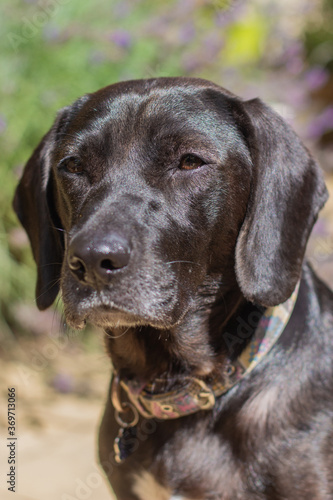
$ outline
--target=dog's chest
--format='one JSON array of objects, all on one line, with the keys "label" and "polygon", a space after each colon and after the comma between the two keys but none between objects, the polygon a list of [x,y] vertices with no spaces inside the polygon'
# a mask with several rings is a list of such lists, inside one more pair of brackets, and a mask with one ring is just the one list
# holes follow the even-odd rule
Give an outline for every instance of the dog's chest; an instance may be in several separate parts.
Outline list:
[{"label": "dog's chest", "polygon": [[243,483],[243,479],[239,470],[233,459],[228,446],[224,446],[216,434],[207,432],[204,421],[195,425],[181,429],[168,442],[155,457],[148,471],[138,469],[132,472],[132,492],[140,500],[234,500],[240,487]]}]

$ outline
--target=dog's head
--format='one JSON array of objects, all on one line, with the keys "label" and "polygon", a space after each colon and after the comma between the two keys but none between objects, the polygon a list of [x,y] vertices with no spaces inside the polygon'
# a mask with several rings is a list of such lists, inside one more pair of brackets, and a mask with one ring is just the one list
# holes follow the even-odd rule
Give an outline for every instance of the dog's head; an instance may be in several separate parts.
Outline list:
[{"label": "dog's head", "polygon": [[29,236],[38,269],[37,304],[40,309],[50,307],[61,287],[67,320],[73,327],[80,327],[86,319],[101,326],[151,325],[163,329],[179,323],[193,305],[199,289],[205,285],[207,303],[220,290],[239,289],[247,301],[266,306],[279,304],[290,296],[299,278],[308,236],[327,195],[320,170],[296,135],[278,115],[259,100],[244,101],[212,83],[203,80],[179,78],[162,78],[115,84],[82,98],[60,111],[52,128],[45,136],[26,166],[15,196],[14,207]]}]

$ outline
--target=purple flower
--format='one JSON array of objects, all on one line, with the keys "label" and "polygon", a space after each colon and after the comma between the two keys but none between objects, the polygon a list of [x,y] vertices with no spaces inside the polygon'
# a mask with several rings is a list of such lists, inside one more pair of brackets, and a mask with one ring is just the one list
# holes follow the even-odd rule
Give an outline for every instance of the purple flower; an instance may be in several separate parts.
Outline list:
[{"label": "purple flower", "polygon": [[284,51],[281,56],[281,64],[284,64],[287,71],[293,74],[299,74],[303,70],[304,66],[304,48],[302,44],[298,41],[292,41],[287,44]]},{"label": "purple flower", "polygon": [[182,59],[182,66],[185,73],[188,74],[195,72],[195,71],[199,71],[199,69],[202,65],[201,61],[200,61],[196,55],[192,54],[186,54]]},{"label": "purple flower", "polygon": [[204,39],[204,45],[206,57],[211,58],[216,56],[221,49],[223,45],[224,41],[222,36],[218,33],[214,32],[210,34]]},{"label": "purple flower", "polygon": [[298,58],[303,56],[304,50],[302,43],[298,41],[292,41],[294,42],[288,44],[286,49],[284,53],[284,57],[285,61],[289,61],[295,58],[299,59]]},{"label": "purple flower", "polygon": [[179,34],[179,39],[180,43],[185,44],[190,43],[188,42],[192,41],[195,36],[196,32],[195,28],[192,22],[188,22],[183,26],[182,27]]},{"label": "purple flower", "polygon": [[123,48],[127,48],[131,45],[132,41],[132,39],[131,35],[128,31],[121,29],[112,32],[109,38],[112,41],[118,46]]},{"label": "purple flower", "polygon": [[74,386],[72,378],[69,374],[59,373],[53,378],[52,383],[52,387],[53,385],[54,389],[61,393],[67,394],[73,392]]},{"label": "purple flower", "polygon": [[289,103],[292,108],[298,108],[304,107],[306,102],[307,96],[306,90],[303,86],[299,85],[294,85],[296,86],[285,87],[282,95],[284,100]]},{"label": "purple flower", "polygon": [[215,17],[215,23],[218,27],[222,28],[232,24],[238,19],[242,18],[242,17],[246,10],[246,5],[240,1],[236,1],[230,2],[228,7],[227,1],[226,3],[221,2],[221,6],[219,10],[218,6],[216,6],[218,10]]},{"label": "purple flower", "polygon": [[295,56],[291,58],[286,62],[286,69],[292,74],[296,75],[302,72],[302,71],[304,67],[304,63],[303,58],[298,56]]},{"label": "purple flower", "polygon": [[328,71],[324,68],[320,66],[315,66],[309,70],[305,75],[305,80],[310,91],[313,91],[322,87],[327,81],[329,76]]},{"label": "purple flower", "polygon": [[311,122],[308,128],[308,134],[310,138],[314,139],[318,139],[324,134],[329,131],[333,130],[333,106],[329,106],[329,107],[325,109],[322,113]]},{"label": "purple flower", "polygon": [[47,24],[46,24],[43,30],[43,38],[48,41],[52,42],[60,38],[61,30],[56,25],[49,23]]}]

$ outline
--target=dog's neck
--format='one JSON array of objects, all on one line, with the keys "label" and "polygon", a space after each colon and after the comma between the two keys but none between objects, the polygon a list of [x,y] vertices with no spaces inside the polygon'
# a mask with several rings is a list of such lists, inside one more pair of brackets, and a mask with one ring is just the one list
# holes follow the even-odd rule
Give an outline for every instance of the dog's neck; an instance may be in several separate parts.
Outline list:
[{"label": "dog's neck", "polygon": [[200,291],[193,302],[191,309],[180,324],[164,330],[148,326],[114,328],[106,331],[106,345],[116,371],[122,376],[147,381],[160,377],[171,380],[180,375],[190,375],[203,378],[221,373],[230,359],[237,356],[251,338],[255,328],[238,342],[234,334],[235,324],[243,314],[243,310],[249,307],[238,288],[233,287],[219,294],[207,294],[207,289]]}]

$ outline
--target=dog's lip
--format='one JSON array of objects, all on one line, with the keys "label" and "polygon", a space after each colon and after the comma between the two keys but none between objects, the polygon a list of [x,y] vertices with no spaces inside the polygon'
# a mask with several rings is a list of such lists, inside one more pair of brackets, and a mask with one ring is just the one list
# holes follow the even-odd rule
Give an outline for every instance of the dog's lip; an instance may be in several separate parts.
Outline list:
[{"label": "dog's lip", "polygon": [[105,316],[124,315],[129,316],[142,317],[142,316],[128,307],[117,304],[113,302],[96,304],[95,306],[92,306],[87,315],[96,313],[98,314],[102,313]]},{"label": "dog's lip", "polygon": [[127,308],[116,305],[113,303],[111,304],[101,304],[91,309],[88,314],[88,317],[93,317],[97,314],[101,318],[103,323],[109,319],[114,322],[121,325],[122,319],[124,323],[128,323],[128,321],[135,321],[136,324],[139,320],[144,318],[135,312]]},{"label": "dog's lip", "polygon": [[89,307],[86,309],[84,308],[79,311],[65,311],[66,321],[73,329],[83,329],[87,322],[103,328],[108,327],[114,327],[147,325],[158,326],[158,319],[141,314],[136,311],[133,311],[128,308],[114,303],[115,302],[103,303],[103,302]]},{"label": "dog's lip", "polygon": [[78,301],[74,301],[72,293],[63,294],[64,314],[68,326],[74,329],[83,329],[87,322],[98,327],[104,328],[150,326],[159,329],[168,329],[177,326],[183,319],[190,307],[190,303],[180,311],[176,312],[170,306],[167,311],[163,304],[149,304],[144,302],[131,300],[131,297],[126,297],[125,304],[116,298],[114,300],[107,291],[95,292],[82,298]]}]

